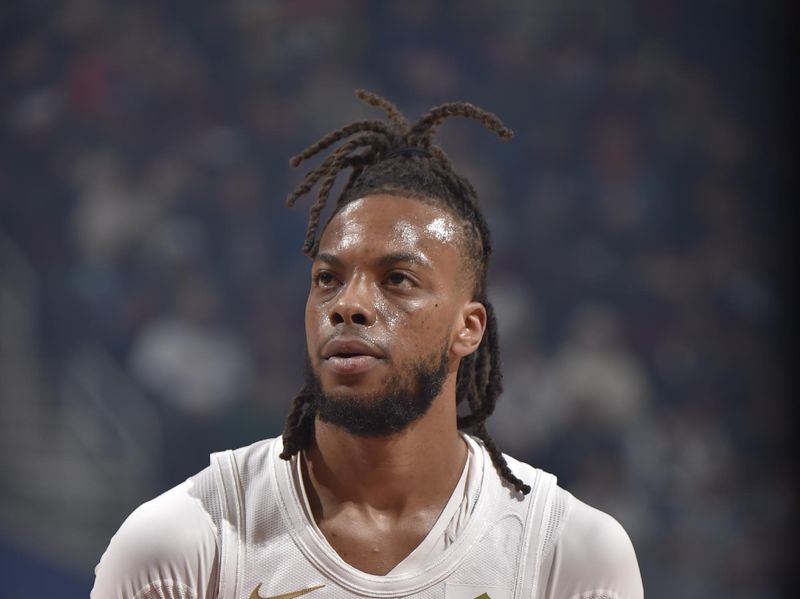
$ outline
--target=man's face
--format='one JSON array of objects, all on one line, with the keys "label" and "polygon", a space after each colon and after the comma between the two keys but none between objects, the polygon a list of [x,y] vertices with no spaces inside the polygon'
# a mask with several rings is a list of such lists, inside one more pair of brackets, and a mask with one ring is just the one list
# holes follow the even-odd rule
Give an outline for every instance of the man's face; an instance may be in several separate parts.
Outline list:
[{"label": "man's face", "polygon": [[[448,212],[417,200],[388,195],[373,195],[349,203],[331,221],[321,236],[318,254],[312,266],[312,282],[306,308],[306,326],[311,386],[325,404],[319,415],[358,434],[385,434],[396,432],[423,414],[441,389],[443,380],[457,368],[458,358],[452,351],[454,331],[463,315],[463,308],[470,300],[472,273],[465,272],[462,257],[462,227]],[[345,412],[349,412],[355,422],[350,426]],[[374,425],[357,426],[372,418]],[[381,430],[382,414],[389,420]]]}]

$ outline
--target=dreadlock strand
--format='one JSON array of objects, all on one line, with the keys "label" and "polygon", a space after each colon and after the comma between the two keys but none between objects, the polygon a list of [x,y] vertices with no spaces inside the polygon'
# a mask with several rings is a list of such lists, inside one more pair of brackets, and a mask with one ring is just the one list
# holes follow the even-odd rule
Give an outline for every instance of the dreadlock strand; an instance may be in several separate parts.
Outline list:
[{"label": "dreadlock strand", "polygon": [[284,448],[280,455],[282,459],[287,460],[298,453],[305,445],[305,441],[309,436],[309,425],[313,423],[313,416],[307,408],[310,398],[305,387],[295,396],[291,408],[286,421],[282,435]]},{"label": "dreadlock strand", "polygon": [[457,116],[478,121],[488,129],[504,139],[510,139],[513,135],[513,131],[505,126],[495,114],[467,102],[450,102],[437,106],[422,116],[410,129],[408,137],[430,145],[430,140],[441,124],[448,118]]},{"label": "dreadlock strand", "polygon": [[446,168],[452,170],[452,166],[449,159],[445,153],[439,148],[435,146],[429,146],[427,149],[434,157],[443,163]]},{"label": "dreadlock strand", "polygon": [[483,359],[480,363],[480,370],[476,370],[476,380],[482,400],[481,405],[481,421],[484,422],[494,411],[496,402],[502,391],[502,379],[499,360],[499,344],[497,336],[497,325],[491,304],[486,300],[484,304],[487,311],[486,341],[479,348],[479,353]]},{"label": "dreadlock strand", "polygon": [[349,167],[352,169],[347,181],[344,186],[340,195],[337,201],[336,210],[340,209],[342,201],[345,199],[347,192],[355,183],[368,165],[373,163],[376,159],[376,151],[373,149],[363,154],[349,157],[343,162],[343,168]]},{"label": "dreadlock strand", "polygon": [[321,214],[326,204],[333,186],[338,176],[341,169],[341,165],[346,161],[346,158],[338,158],[332,165],[328,173],[323,179],[318,192],[318,198],[310,210],[309,215],[309,221],[303,248],[304,255],[312,256],[316,254],[315,248],[317,243],[317,231]]},{"label": "dreadlock strand", "polygon": [[[482,392],[486,383],[481,381],[482,378],[486,378],[488,374],[481,375],[481,370],[486,371],[477,360],[471,364],[467,397],[466,398],[470,407],[470,413],[459,419],[458,424],[459,428],[471,428],[483,423],[493,410],[493,405],[487,401]],[[478,348],[478,355],[485,353],[486,350]]]},{"label": "dreadlock strand", "polygon": [[472,385],[470,390],[470,394],[468,398],[473,415],[478,418],[480,413],[482,413],[485,402],[481,392],[486,381],[483,381],[485,370],[485,365],[487,361],[484,348],[484,343],[481,344],[475,353],[476,354],[474,362],[472,363],[471,374]]},{"label": "dreadlock strand", "polygon": [[317,167],[308,172],[304,177],[302,184],[287,197],[286,203],[287,207],[292,207],[298,198],[308,193],[320,179],[332,169],[335,162],[359,147],[377,143],[381,139],[376,135],[365,134],[344,143],[332,153]]},{"label": "dreadlock strand", "polygon": [[467,393],[465,397],[470,407],[470,413],[458,419],[458,427],[462,429],[475,427],[485,421],[490,414],[491,408],[482,397],[478,386],[475,379],[474,367],[470,373]]},{"label": "dreadlock strand", "polygon": [[288,208],[293,207],[297,199],[307,194],[322,177],[327,173],[334,158],[332,154],[318,167],[310,171],[306,174],[302,183],[298,188],[288,195],[285,203]]},{"label": "dreadlock strand", "polygon": [[456,399],[457,406],[466,400],[469,391],[469,382],[471,378],[470,373],[471,364],[475,357],[471,354],[461,359],[459,366],[457,376]]},{"label": "dreadlock strand", "polygon": [[464,387],[467,391],[467,398],[472,412],[458,419],[459,428],[469,428],[482,425],[493,412],[498,398],[502,390],[502,380],[499,359],[499,347],[497,332],[497,325],[492,306],[484,296],[480,294],[479,299],[485,306],[487,313],[487,322],[484,337],[470,365],[469,378],[470,384]]},{"label": "dreadlock strand", "polygon": [[344,144],[330,155],[317,167],[308,172],[304,177],[303,183],[293,192],[287,198],[286,203],[287,207],[292,207],[298,198],[308,193],[321,178],[329,173],[335,161],[343,155],[355,148],[355,142],[358,140],[351,140]]},{"label": "dreadlock strand", "polygon": [[482,422],[483,410],[483,399],[481,395],[476,374],[481,358],[480,349],[469,357],[472,358],[465,373],[467,380],[465,399],[470,409],[470,413],[459,420],[459,426],[462,428],[470,428]]},{"label": "dreadlock strand", "polygon": [[490,456],[493,463],[503,479],[513,486],[515,490],[523,495],[528,495],[531,491],[531,487],[513,474],[505,458],[488,432],[483,424],[475,426],[475,435],[482,441]]},{"label": "dreadlock strand", "polygon": [[304,254],[310,256],[314,246],[321,213],[327,201],[327,196],[320,194],[320,195],[309,210],[309,215],[306,233],[302,250]]},{"label": "dreadlock strand", "polygon": [[492,371],[492,365],[491,361],[493,353],[490,348],[490,343],[486,342],[481,344],[478,349],[478,360],[476,361],[475,372],[476,386],[483,397],[489,385]]},{"label": "dreadlock strand", "polygon": [[296,167],[303,161],[313,156],[332,145],[341,139],[345,139],[359,132],[384,134],[388,138],[394,137],[394,135],[384,122],[376,120],[363,120],[354,122],[339,129],[325,136],[302,151],[298,154],[290,158],[289,163],[292,167]]},{"label": "dreadlock strand", "polygon": [[357,89],[354,94],[359,98],[372,106],[380,108],[384,110],[391,121],[400,130],[407,130],[409,125],[408,121],[396,106],[388,100],[372,92],[362,89]]},{"label": "dreadlock strand", "polygon": [[497,330],[498,328],[493,306],[487,299],[484,303],[487,313],[487,323],[488,345],[490,349],[489,356],[490,363],[489,367],[491,375],[488,378],[488,383],[485,389],[486,397],[492,399],[492,411],[497,399],[502,392],[502,377],[500,365],[500,358],[498,349],[499,343]]},{"label": "dreadlock strand", "polygon": [[321,178],[323,181],[319,190],[317,199],[309,210],[309,217],[303,249],[303,254],[312,255],[321,213],[325,206],[331,189],[343,165],[348,158],[348,154],[361,146],[380,144],[380,137],[372,135],[362,135],[345,143],[326,158],[322,165],[308,173],[303,184],[287,198],[287,205],[292,206],[298,197],[307,193]]}]

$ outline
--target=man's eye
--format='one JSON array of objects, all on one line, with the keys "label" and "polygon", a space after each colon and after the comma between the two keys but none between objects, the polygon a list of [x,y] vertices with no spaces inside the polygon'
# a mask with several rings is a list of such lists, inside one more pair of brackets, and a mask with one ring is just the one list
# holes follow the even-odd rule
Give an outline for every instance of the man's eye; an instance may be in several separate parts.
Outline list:
[{"label": "man's eye", "polygon": [[335,277],[329,272],[323,271],[318,273],[313,277],[313,281],[315,285],[320,286],[329,286],[335,283]]},{"label": "man's eye", "polygon": [[388,275],[386,280],[390,285],[397,286],[411,286],[413,283],[411,279],[405,274],[401,272],[393,272]]}]

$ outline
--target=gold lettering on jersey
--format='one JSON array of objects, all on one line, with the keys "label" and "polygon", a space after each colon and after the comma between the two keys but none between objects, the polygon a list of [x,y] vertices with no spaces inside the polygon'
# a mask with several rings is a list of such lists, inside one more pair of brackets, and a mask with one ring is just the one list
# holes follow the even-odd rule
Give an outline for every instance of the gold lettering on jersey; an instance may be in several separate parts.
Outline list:
[{"label": "gold lettering on jersey", "polygon": [[293,599],[324,587],[326,585],[319,585],[287,593],[266,597],[262,597],[260,594],[261,583],[252,591],[249,599]]},{"label": "gold lettering on jersey", "polygon": [[465,584],[446,582],[444,599],[513,599],[513,594],[512,590],[505,587],[490,585],[479,585]]}]

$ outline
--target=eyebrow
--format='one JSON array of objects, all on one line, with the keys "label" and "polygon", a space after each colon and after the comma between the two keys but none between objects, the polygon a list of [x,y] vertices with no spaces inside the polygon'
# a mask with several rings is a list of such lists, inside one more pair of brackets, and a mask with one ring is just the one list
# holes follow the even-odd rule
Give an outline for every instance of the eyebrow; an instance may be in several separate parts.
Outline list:
[{"label": "eyebrow", "polygon": [[[409,252],[393,252],[379,257],[375,262],[379,267],[384,267],[403,262],[413,263],[428,269],[432,268],[429,260],[420,254]],[[316,256],[315,262],[325,262],[333,266],[337,267],[343,264],[342,260],[334,254],[328,253],[321,253]]]},{"label": "eyebrow", "polygon": [[431,268],[431,265],[428,259],[423,256],[423,255],[411,252],[396,252],[381,256],[376,262],[381,266],[389,266],[396,263],[405,262],[416,264],[425,268]]}]

